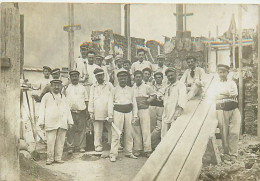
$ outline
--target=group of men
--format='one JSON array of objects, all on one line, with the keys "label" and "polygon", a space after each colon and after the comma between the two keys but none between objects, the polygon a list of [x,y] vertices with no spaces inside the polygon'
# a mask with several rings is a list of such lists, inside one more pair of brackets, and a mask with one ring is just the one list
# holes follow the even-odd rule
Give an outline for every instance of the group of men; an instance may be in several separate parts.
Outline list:
[{"label": "group of men", "polygon": [[[147,61],[144,49],[138,49],[137,52],[138,61],[131,64],[130,60],[124,60],[123,56],[118,55],[114,57],[111,55],[104,57],[98,55],[93,51],[81,52],[83,55],[75,60],[73,70],[69,72],[69,81],[61,81],[59,68],[51,70],[48,66],[43,67],[44,79],[41,84],[40,88],[41,92],[38,96],[35,96],[35,100],[41,103],[38,123],[42,129],[46,129],[47,147],[47,151],[48,155],[46,164],[59,163],[63,163],[61,157],[66,136],[70,154],[76,151],[85,152],[86,146],[86,132],[93,124],[94,136],[94,143],[95,151],[99,152],[103,151],[103,134],[105,125],[108,135],[108,142],[111,146],[109,158],[111,162],[115,162],[117,158],[119,149],[122,145],[119,139],[123,138],[123,145],[125,156],[136,160],[140,156],[149,157],[160,141],[165,136],[171,125],[183,112],[187,101],[200,94],[205,86],[204,77],[205,71],[201,68],[196,66],[196,57],[187,57],[186,60],[189,67],[184,73],[181,79],[178,80],[176,70],[172,67],[167,68],[164,64],[166,58],[165,55],[158,55],[157,60],[158,64],[154,65]],[[123,131],[123,137],[118,133]],[[53,78],[50,78],[50,73]]]}]

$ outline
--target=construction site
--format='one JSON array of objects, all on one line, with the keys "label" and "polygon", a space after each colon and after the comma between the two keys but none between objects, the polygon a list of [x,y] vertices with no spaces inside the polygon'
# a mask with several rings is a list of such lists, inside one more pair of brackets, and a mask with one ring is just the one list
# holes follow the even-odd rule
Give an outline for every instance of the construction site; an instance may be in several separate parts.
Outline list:
[{"label": "construction site", "polygon": [[[260,5],[216,4],[207,5],[199,4],[195,5],[191,4],[130,4],[50,3],[1,3],[1,44],[0,123],[0,180],[7,181],[45,181],[50,180],[57,181],[82,180],[97,181],[163,181],[167,180],[190,181],[227,181],[231,180],[244,181],[260,181],[260,115],[258,109],[260,105],[260,90],[259,57],[260,49],[258,45],[260,29]],[[62,159],[66,163],[60,164],[46,165],[47,151],[47,145],[42,132],[37,124],[39,104],[32,96],[37,86],[37,81],[42,78],[43,66],[47,65],[53,68],[59,67],[61,71],[61,79],[67,80],[75,60],[82,57],[84,52],[95,51],[99,55],[104,57],[111,56],[115,58],[118,55],[132,63],[138,62],[137,51],[140,47],[146,50],[146,59],[154,65],[158,64],[157,55],[166,55],[164,65],[176,69],[178,81],[189,67],[185,57],[196,57],[196,66],[203,68],[206,74],[203,92],[200,96],[188,101],[183,112],[171,126],[167,133],[153,151],[149,158],[139,156],[137,160],[124,157],[123,150],[119,150],[119,154],[115,163],[109,162],[110,148],[108,130],[103,131],[103,152],[95,151],[92,132],[88,129],[86,152],[69,154],[69,145],[65,142]],[[229,161],[223,160],[222,136],[216,114],[216,103],[213,97],[215,91],[220,88],[215,86],[219,64],[230,65],[229,76],[236,83],[238,91],[238,106],[241,116],[241,123],[237,159]],[[139,17],[141,23],[155,18],[154,23],[138,24]],[[168,17],[155,20],[159,13]],[[203,22],[210,13],[209,22]],[[61,12],[55,17],[57,9]],[[213,17],[220,12],[218,17]],[[203,28],[203,33],[198,31]],[[165,29],[171,29],[160,32]]]}]

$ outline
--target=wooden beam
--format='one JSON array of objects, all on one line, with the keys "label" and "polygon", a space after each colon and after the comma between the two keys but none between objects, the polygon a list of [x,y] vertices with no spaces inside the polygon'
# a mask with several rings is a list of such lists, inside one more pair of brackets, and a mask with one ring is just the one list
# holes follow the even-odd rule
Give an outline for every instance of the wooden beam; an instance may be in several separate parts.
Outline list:
[{"label": "wooden beam", "polygon": [[0,173],[0,180],[12,180],[16,181],[20,180],[19,157],[19,134],[20,126],[19,128],[20,110],[20,44],[21,46],[20,37],[20,16],[18,6],[14,6],[14,3],[1,3],[1,56],[10,58],[11,63],[11,67],[7,68],[1,68],[0,83],[0,129]]},{"label": "wooden beam", "polygon": [[127,42],[127,59],[131,61],[131,44],[130,29],[130,4],[126,4],[125,7],[124,11],[125,9],[125,35]]},{"label": "wooden beam", "polygon": [[258,49],[258,104],[257,119],[257,134],[259,141],[260,139],[260,5],[258,5],[258,47],[257,45]]}]

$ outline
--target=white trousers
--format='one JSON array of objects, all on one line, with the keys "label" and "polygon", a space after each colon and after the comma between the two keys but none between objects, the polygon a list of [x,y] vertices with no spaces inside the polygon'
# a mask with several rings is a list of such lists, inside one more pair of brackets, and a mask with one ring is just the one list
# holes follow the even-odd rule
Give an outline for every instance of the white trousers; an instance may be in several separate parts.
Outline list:
[{"label": "white trousers", "polygon": [[56,161],[60,161],[62,157],[63,149],[65,141],[66,131],[67,130],[63,129],[59,128],[60,129],[49,130],[51,131],[46,131],[47,145],[47,161],[52,161],[50,162]]},{"label": "white trousers", "polygon": [[102,144],[103,126],[104,128],[104,124],[108,132],[108,142],[111,143],[111,126],[106,120],[102,121],[104,120],[96,120],[93,122],[94,130],[94,144],[95,148],[102,147],[103,147]]},{"label": "white trousers", "polygon": [[149,109],[141,109],[139,110],[138,111],[138,116],[140,119],[140,126],[133,126],[133,130],[134,146],[134,150],[137,151],[142,151],[143,148],[144,152],[150,152],[152,151],[151,146],[151,138],[150,121],[150,113]]},{"label": "white trousers", "polygon": [[238,108],[235,109],[230,111],[217,110],[216,112],[220,130],[222,141],[222,143],[224,154],[227,154],[237,156],[238,154],[238,145],[240,132],[241,122],[241,116]]},{"label": "white trousers", "polygon": [[[132,126],[131,122],[132,120],[132,112],[128,113],[123,113],[115,111],[114,112],[114,123],[119,130],[122,131],[124,128],[124,147],[125,155],[129,155],[132,154],[133,145]],[[111,128],[112,132],[111,148],[110,152],[110,156],[117,156],[118,154],[118,150],[120,143],[120,137],[113,128]]]}]

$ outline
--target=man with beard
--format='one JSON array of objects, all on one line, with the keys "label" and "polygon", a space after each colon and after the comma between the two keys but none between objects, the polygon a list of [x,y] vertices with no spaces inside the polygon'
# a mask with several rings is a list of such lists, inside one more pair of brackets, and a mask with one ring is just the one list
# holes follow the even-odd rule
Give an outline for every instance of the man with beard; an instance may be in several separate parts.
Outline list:
[{"label": "man with beard", "polygon": [[90,91],[89,102],[88,110],[90,115],[91,120],[93,120],[94,132],[94,141],[95,151],[100,152],[103,150],[102,140],[103,130],[103,126],[105,123],[105,126],[108,132],[108,142],[110,145],[111,141],[111,125],[107,122],[108,112],[108,102],[110,94],[114,87],[113,86],[110,82],[104,80],[104,70],[100,68],[96,68],[94,71],[95,76],[97,80],[91,87]]},{"label": "man with beard", "polygon": [[69,72],[71,82],[65,92],[70,108],[70,109],[74,123],[73,127],[68,131],[67,140],[69,147],[69,153],[73,153],[77,147],[78,148],[80,152],[85,152],[86,144],[86,140],[87,114],[88,96],[86,90],[83,85],[79,84],[79,75],[80,75],[78,71],[73,70]]},{"label": "man with beard", "polygon": [[156,97],[155,93],[152,88],[152,87],[148,85],[143,83],[143,75],[142,71],[138,70],[134,73],[134,75],[135,85],[133,86],[134,92],[136,98],[138,109],[139,125],[135,125],[133,130],[134,136],[134,144],[135,156],[140,156],[143,147],[144,155],[144,156],[149,157],[151,153],[152,149],[151,148],[151,137],[150,122],[150,118],[149,105]]},{"label": "man with beard", "polygon": [[[138,159],[132,153],[133,145],[132,124],[136,123],[138,119],[137,112],[137,105],[133,89],[127,85],[128,72],[123,68],[118,71],[117,75],[119,83],[115,88],[110,95],[109,100],[108,110],[109,122],[112,123],[112,121],[121,132],[124,128],[124,142],[125,156],[134,159]],[[110,161],[115,162],[118,155],[118,150],[120,143],[120,135],[116,132],[114,128],[112,130],[112,138],[110,154]]]},{"label": "man with beard", "polygon": [[46,132],[47,144],[47,159],[46,164],[50,166],[53,162],[60,163],[65,163],[61,160],[62,156],[64,143],[65,142],[66,130],[72,128],[73,122],[68,104],[67,103],[65,96],[61,94],[62,85],[62,81],[56,79],[51,81],[51,92],[46,93],[43,97],[40,107],[39,121],[38,123],[41,129],[45,128]]},{"label": "man with beard", "polygon": [[196,58],[191,56],[190,56],[186,58],[186,61],[188,65],[189,69],[186,70],[180,80],[182,82],[186,85],[188,93],[188,100],[189,100],[196,96],[201,94],[203,91],[203,89],[202,89],[205,85],[204,79],[205,73],[205,71],[201,68],[196,66]]},{"label": "man with beard", "polygon": [[133,73],[138,70],[142,71],[145,68],[151,68],[149,69],[153,70],[152,64],[148,61],[146,59],[145,50],[143,48],[139,48],[138,50],[137,48],[137,55],[138,61],[133,63],[131,67],[131,69],[132,73]]},{"label": "man with beard", "polygon": [[[170,128],[172,123],[183,113],[183,108],[184,110],[187,100],[187,98],[186,87],[184,83],[177,80],[177,76],[176,71],[174,68],[168,68],[165,73],[167,77],[168,81],[168,85],[162,93],[164,103],[164,109],[162,117],[162,121],[161,138],[165,136],[167,132]],[[159,97],[159,101],[162,98],[160,93]]]}]

